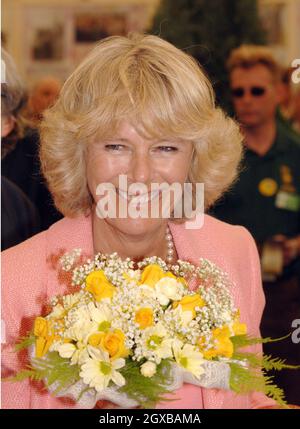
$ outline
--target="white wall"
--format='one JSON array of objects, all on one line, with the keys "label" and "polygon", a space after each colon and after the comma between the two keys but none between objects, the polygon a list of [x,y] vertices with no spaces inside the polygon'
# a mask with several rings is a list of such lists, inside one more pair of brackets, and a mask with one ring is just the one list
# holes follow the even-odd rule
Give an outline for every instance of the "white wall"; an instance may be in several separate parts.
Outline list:
[{"label": "white wall", "polygon": [[284,6],[284,23],[283,21],[284,42],[282,45],[274,46],[272,47],[275,55],[276,55],[278,60],[285,64],[286,66],[291,65],[292,60],[296,58],[300,58],[300,0],[259,0],[260,4],[273,6],[280,5]]}]

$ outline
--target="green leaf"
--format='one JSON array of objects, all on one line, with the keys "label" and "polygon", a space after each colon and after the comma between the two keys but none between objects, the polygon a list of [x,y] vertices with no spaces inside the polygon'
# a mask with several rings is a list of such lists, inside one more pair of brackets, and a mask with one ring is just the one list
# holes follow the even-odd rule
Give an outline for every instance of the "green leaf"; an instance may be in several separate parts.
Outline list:
[{"label": "green leaf", "polygon": [[285,336],[279,338],[273,339],[269,337],[265,338],[257,337],[253,337],[246,335],[244,335],[234,336],[229,339],[233,342],[234,350],[238,350],[240,348],[254,345],[258,344],[262,344],[281,341],[289,337],[291,335],[290,333]]},{"label": "green leaf", "polygon": [[36,338],[31,331],[25,336],[20,338],[20,340],[15,345],[15,351],[18,352],[31,346],[35,344],[35,340]]},{"label": "green leaf", "polygon": [[170,393],[167,388],[173,381],[171,373],[171,364],[169,360],[165,359],[158,365],[156,374],[152,377],[144,377],[140,371],[140,363],[128,360],[126,362],[126,366],[121,369],[120,372],[126,379],[126,384],[118,390],[127,394],[131,398],[135,400],[144,408],[154,408],[157,403],[161,401],[171,401],[174,399],[167,399],[162,396],[165,394]]},{"label": "green leaf", "polygon": [[267,371],[272,370],[277,370],[279,371],[283,369],[290,369],[294,370],[296,369],[300,369],[300,365],[296,365],[286,364],[286,360],[285,360],[278,358],[272,358],[272,356],[268,355],[263,355],[262,363],[262,367]]},{"label": "green leaf", "polygon": [[231,370],[230,383],[231,388],[237,393],[242,394],[249,393],[254,391],[261,392],[275,400],[281,407],[288,407],[284,395],[284,391],[274,384],[273,383],[273,376],[267,376],[263,371],[289,369],[298,369],[300,366],[286,364],[285,360],[262,354],[240,351],[241,348],[258,344],[274,342],[280,341],[289,337],[291,335],[289,334],[283,337],[275,339],[269,338],[256,338],[245,335],[231,337],[231,340],[234,346],[234,351],[232,359],[243,362],[246,366],[236,363],[230,363]]},{"label": "green leaf", "polygon": [[39,381],[44,381],[46,387],[49,387],[55,383],[58,385],[52,394],[57,395],[60,391],[73,385],[80,379],[79,373],[81,368],[77,365],[70,365],[69,359],[61,358],[57,352],[50,352],[43,358],[33,358],[31,364],[27,366],[27,369],[20,371],[14,376],[2,380],[5,381],[19,382],[27,379]]},{"label": "green leaf", "polygon": [[273,383],[273,377],[266,376],[265,374],[257,369],[243,367],[240,364],[230,363],[231,372],[230,379],[230,388],[234,391],[239,394],[245,394],[253,392],[261,392],[275,400],[277,404],[283,407],[287,408],[287,403],[285,399],[283,390],[274,384]]},{"label": "green leaf", "polygon": [[14,376],[1,379],[5,382],[7,381],[10,382],[21,382],[28,378],[32,380],[36,380],[37,375],[35,371],[35,370],[28,368],[30,369],[23,370],[19,372]]},{"label": "green leaf", "polygon": [[57,382],[57,387],[53,393],[56,394],[62,390],[69,387],[77,382],[80,378],[79,374],[80,372],[80,367],[77,365],[70,365],[70,360],[63,358],[56,352],[50,352],[43,358],[36,358],[32,359],[32,367],[45,381],[47,388]]}]

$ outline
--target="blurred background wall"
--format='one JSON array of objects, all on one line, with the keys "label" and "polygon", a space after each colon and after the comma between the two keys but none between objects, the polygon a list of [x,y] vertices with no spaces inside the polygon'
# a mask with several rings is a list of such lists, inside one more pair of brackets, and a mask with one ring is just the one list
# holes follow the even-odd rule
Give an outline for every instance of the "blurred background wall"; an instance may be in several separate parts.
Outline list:
[{"label": "blurred background wall", "polygon": [[16,61],[19,70],[29,85],[45,74],[50,74],[64,80],[92,47],[93,42],[109,34],[120,34],[133,30],[141,31],[148,27],[159,0],[2,0],[2,35],[4,40],[3,44]]},{"label": "blurred background wall", "polygon": [[[205,47],[206,41],[197,36],[189,37],[195,26],[207,33],[205,26],[207,18],[202,11],[203,20],[191,21],[189,11],[197,9],[206,11],[211,16],[212,24],[216,19],[216,28],[211,26],[216,35],[221,37],[217,44],[221,48],[223,43],[228,43],[228,47],[223,48],[222,59],[229,49],[236,46],[239,36],[238,32],[225,40],[220,32],[221,8],[238,8],[240,14],[248,15],[249,0],[174,0],[170,1],[160,0],[2,0],[2,30],[3,44],[16,61],[19,70],[29,87],[43,75],[52,75],[63,81],[91,48],[94,42],[109,34],[123,34],[132,30],[141,31],[149,29],[183,48],[198,43]],[[285,66],[291,65],[292,60],[300,57],[300,0],[250,0],[257,8],[266,36],[264,42],[271,46],[278,59]],[[228,16],[228,31],[234,32],[237,25],[246,33],[251,31],[251,16],[244,25],[235,14]],[[208,54],[218,55],[216,44],[207,47],[213,51]],[[257,34],[253,41],[257,43],[260,39]],[[170,16],[165,16],[166,10],[170,11]],[[175,38],[181,38],[181,44]],[[214,70],[211,75],[214,79]],[[176,32],[176,37],[171,35]],[[243,28],[248,25],[249,29]],[[190,53],[194,54],[192,48]]]}]

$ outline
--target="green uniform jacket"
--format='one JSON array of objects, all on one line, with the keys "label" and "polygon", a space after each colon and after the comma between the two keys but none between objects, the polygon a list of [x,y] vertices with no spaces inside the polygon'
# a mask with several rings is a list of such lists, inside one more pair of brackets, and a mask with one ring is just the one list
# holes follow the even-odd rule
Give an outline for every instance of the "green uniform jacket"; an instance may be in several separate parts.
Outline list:
[{"label": "green uniform jacket", "polygon": [[[228,223],[245,226],[254,237],[258,245],[277,234],[283,234],[292,237],[300,234],[300,138],[287,131],[279,122],[277,128],[277,133],[274,143],[270,149],[263,157],[246,148],[244,157],[242,170],[238,180],[232,188],[213,208],[212,215]],[[300,261],[296,261],[288,271],[300,271]]]}]

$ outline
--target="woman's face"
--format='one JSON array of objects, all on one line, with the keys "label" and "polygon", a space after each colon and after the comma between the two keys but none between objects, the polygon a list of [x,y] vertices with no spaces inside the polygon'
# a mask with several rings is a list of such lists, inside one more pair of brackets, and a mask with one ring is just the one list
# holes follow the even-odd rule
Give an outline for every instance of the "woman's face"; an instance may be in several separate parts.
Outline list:
[{"label": "woman's face", "polygon": [[[110,183],[116,188],[117,211],[120,203],[130,205],[132,196],[136,196],[135,201],[140,208],[145,203],[148,207],[149,216],[145,218],[133,218],[129,216],[122,218],[105,218],[108,223],[124,233],[135,235],[153,231],[163,222],[162,218],[151,218],[151,205],[155,199],[162,198],[158,192],[151,192],[151,183],[161,184],[165,182],[171,185],[175,183],[183,184],[186,180],[189,172],[193,151],[192,142],[157,140],[148,140],[141,136],[133,126],[126,122],[121,125],[114,138],[107,141],[95,141],[89,145],[86,156],[87,178],[89,188],[95,202],[98,203],[103,196],[97,195],[96,190],[99,184]],[[131,192],[134,183],[142,183],[144,190]],[[128,189],[119,179],[119,175],[126,175]]]}]

